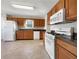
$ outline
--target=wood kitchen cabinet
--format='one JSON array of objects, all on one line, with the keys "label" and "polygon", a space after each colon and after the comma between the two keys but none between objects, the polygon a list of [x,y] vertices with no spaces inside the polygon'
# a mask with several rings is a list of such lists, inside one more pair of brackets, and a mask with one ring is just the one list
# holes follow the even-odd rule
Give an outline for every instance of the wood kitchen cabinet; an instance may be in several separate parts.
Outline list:
[{"label": "wood kitchen cabinet", "polygon": [[7,15],[6,19],[7,17],[7,20],[14,20],[12,21],[16,20],[16,17],[14,16]]},{"label": "wood kitchen cabinet", "polygon": [[65,4],[66,14],[66,19],[70,21],[75,21],[77,17],[77,0],[65,0],[66,6]]},{"label": "wood kitchen cabinet", "polygon": [[45,31],[40,31],[40,39],[43,40],[45,39]]},{"label": "wood kitchen cabinet", "polygon": [[56,13],[56,4],[51,10],[53,11],[51,11],[52,15]]},{"label": "wood kitchen cabinet", "polygon": [[75,56],[71,53],[65,49],[58,45],[57,48],[57,58],[55,59],[76,59],[76,56]]},{"label": "wood kitchen cabinet", "polygon": [[40,20],[40,27],[44,27],[45,25],[45,19],[41,19],[43,20]]},{"label": "wood kitchen cabinet", "polygon": [[52,16],[52,10],[50,10],[47,15],[47,24],[50,24],[50,16]]},{"label": "wood kitchen cabinet", "polygon": [[33,39],[33,30],[24,30],[24,39]]},{"label": "wood kitchen cabinet", "polygon": [[37,19],[35,20],[34,21],[34,27],[44,27],[45,25],[45,20],[43,19]]},{"label": "wood kitchen cabinet", "polygon": [[17,20],[16,20],[19,27],[24,27],[25,18],[17,18]]},{"label": "wood kitchen cabinet", "polygon": [[50,24],[50,17],[58,11],[63,8],[64,8],[64,0],[59,0],[57,4],[48,12],[47,17],[47,24]]},{"label": "wood kitchen cabinet", "polygon": [[16,39],[24,39],[24,31],[23,30],[20,30],[16,31]]},{"label": "wood kitchen cabinet", "polygon": [[77,48],[70,44],[61,40],[57,39],[56,42],[56,59],[77,59],[77,51],[76,53],[77,49],[76,51]]},{"label": "wood kitchen cabinet", "polygon": [[7,14],[7,20],[9,20],[16,21],[16,22],[19,28],[20,27],[24,27],[24,25],[25,21],[29,19],[34,21],[34,27],[44,27],[45,25],[45,19],[38,19],[26,18],[22,18],[14,16],[8,16]]},{"label": "wood kitchen cabinet", "polygon": [[59,0],[57,4],[48,12],[47,17],[47,24],[50,24],[50,16],[51,16],[57,12],[61,9],[64,8],[65,10],[65,20],[68,22],[72,22],[77,20],[77,0]]},{"label": "wood kitchen cabinet", "polygon": [[64,3],[65,5],[64,1],[66,0],[59,0],[57,4],[55,6],[55,12],[57,12],[61,9],[64,8]]},{"label": "wood kitchen cabinet", "polygon": [[20,30],[16,31],[16,39],[21,40],[30,40],[31,39],[32,41],[33,37],[33,31],[31,30]]}]

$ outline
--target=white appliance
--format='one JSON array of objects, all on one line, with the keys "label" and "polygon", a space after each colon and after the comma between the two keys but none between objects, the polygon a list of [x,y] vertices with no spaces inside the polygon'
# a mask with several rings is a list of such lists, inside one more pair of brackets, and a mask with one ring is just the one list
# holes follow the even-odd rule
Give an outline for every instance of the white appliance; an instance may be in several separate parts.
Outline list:
[{"label": "white appliance", "polygon": [[45,48],[47,52],[51,59],[55,59],[55,36],[51,34],[45,33]]},{"label": "white appliance", "polygon": [[3,37],[3,41],[13,41],[17,38],[14,37],[16,37],[15,33],[17,29],[17,26],[15,22],[13,21],[5,21],[4,23],[3,34],[2,33]]},{"label": "white appliance", "polygon": [[34,40],[39,40],[40,38],[40,31],[34,31]]},{"label": "white appliance", "polygon": [[50,24],[55,24],[56,23],[63,22],[65,19],[65,9],[63,9],[65,8],[61,9],[56,13],[50,17]]},{"label": "white appliance", "polygon": [[[73,34],[74,30],[74,28],[72,27],[68,27],[62,28],[63,27],[59,28],[53,29],[54,32],[55,30],[55,33],[62,34],[70,36]],[[51,31],[52,31],[52,30],[51,30]]]}]

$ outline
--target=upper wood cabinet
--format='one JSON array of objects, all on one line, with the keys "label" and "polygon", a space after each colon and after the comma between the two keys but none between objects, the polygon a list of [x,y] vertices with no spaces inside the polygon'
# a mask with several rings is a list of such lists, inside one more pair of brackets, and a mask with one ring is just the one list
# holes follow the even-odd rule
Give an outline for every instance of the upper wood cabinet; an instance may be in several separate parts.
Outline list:
[{"label": "upper wood cabinet", "polygon": [[50,24],[50,17],[52,14],[52,10],[50,10],[47,15],[47,24]]},{"label": "upper wood cabinet", "polygon": [[34,27],[44,27],[45,25],[45,20],[43,19],[37,19],[35,20],[34,21]]},{"label": "upper wood cabinet", "polygon": [[17,18],[17,20],[16,20],[19,27],[24,27],[25,18]]},{"label": "upper wood cabinet", "polygon": [[51,14],[53,15],[56,11],[56,6],[55,8],[56,4],[51,10]]},{"label": "upper wood cabinet", "polygon": [[7,17],[7,20],[16,20],[16,17],[15,16],[11,16],[7,15],[6,19]]},{"label": "upper wood cabinet", "polygon": [[55,13],[59,11],[60,9],[65,8],[65,20],[68,22],[72,22],[77,20],[77,0],[59,0],[57,4],[48,12],[47,17],[47,24],[50,24],[50,16],[51,16]]},{"label": "upper wood cabinet", "polygon": [[65,4],[66,14],[66,19],[71,21],[75,21],[77,16],[77,0],[65,0],[66,6]]},{"label": "upper wood cabinet", "polygon": [[7,20],[9,20],[16,21],[18,26],[20,27],[24,27],[25,20],[34,20],[34,27],[44,27],[45,25],[45,19],[37,19],[27,18],[23,18],[12,16],[7,16]]},{"label": "upper wood cabinet", "polygon": [[57,4],[55,6],[55,12],[59,11],[60,9],[64,8],[64,3],[65,5],[64,1],[66,0],[59,0]]}]

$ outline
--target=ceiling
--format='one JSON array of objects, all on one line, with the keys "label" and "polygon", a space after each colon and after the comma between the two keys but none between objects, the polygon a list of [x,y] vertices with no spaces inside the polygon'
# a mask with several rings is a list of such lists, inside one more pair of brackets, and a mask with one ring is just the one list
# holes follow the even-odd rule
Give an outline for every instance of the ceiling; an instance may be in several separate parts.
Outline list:
[{"label": "ceiling", "polygon": [[[2,0],[1,3],[1,12],[4,13],[11,15],[22,16],[27,17],[30,18],[28,17],[33,18],[45,18],[45,16],[47,13],[52,7],[53,6],[59,1],[57,0]],[[33,10],[27,10],[15,8],[11,6],[11,4],[15,4],[27,6],[34,6],[36,8]]]}]

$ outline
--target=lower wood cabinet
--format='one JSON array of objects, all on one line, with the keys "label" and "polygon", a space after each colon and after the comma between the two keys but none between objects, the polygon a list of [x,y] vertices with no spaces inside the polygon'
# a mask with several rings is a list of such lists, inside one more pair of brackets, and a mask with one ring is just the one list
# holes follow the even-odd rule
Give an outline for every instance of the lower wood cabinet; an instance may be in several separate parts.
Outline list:
[{"label": "lower wood cabinet", "polygon": [[[33,35],[34,37],[34,31],[32,30],[20,30],[16,31],[16,39],[21,40],[33,40],[34,39]],[[45,39],[45,31],[40,31],[40,38],[41,40]]]},{"label": "lower wood cabinet", "polygon": [[24,31],[23,30],[20,30],[16,31],[16,39],[24,39]]},{"label": "lower wood cabinet", "polygon": [[25,30],[24,33],[24,39],[33,39],[33,30]]},{"label": "lower wood cabinet", "polygon": [[71,53],[65,49],[60,46],[57,46],[56,51],[57,51],[57,55],[56,59],[77,59],[76,56],[75,56]]},{"label": "lower wood cabinet", "polygon": [[28,40],[33,39],[33,31],[31,30],[20,30],[16,31],[16,39],[20,40],[24,39],[22,40]]},{"label": "lower wood cabinet", "polygon": [[[70,44],[63,42],[64,41],[58,40],[58,41],[56,41],[56,59],[77,59],[77,56],[76,56],[77,53],[76,53],[76,47],[74,48],[74,46],[73,47],[69,47]],[[73,51],[71,51],[71,48]],[[75,51],[75,52],[74,51]],[[74,52],[74,53],[73,52]]]},{"label": "lower wood cabinet", "polygon": [[45,39],[45,31],[40,31],[40,39],[43,40]]}]

